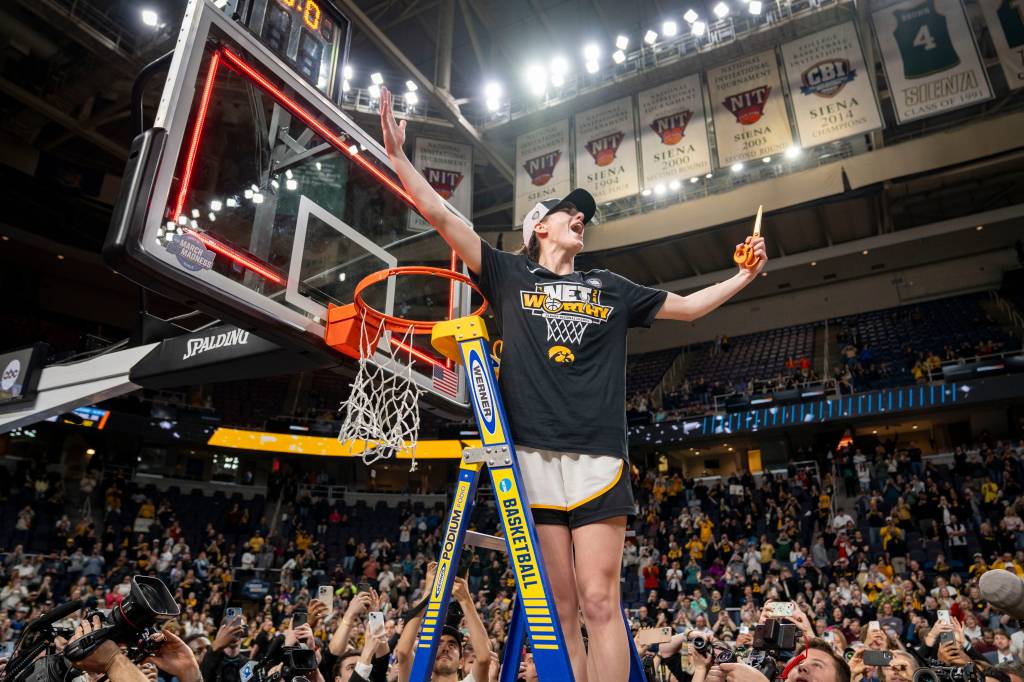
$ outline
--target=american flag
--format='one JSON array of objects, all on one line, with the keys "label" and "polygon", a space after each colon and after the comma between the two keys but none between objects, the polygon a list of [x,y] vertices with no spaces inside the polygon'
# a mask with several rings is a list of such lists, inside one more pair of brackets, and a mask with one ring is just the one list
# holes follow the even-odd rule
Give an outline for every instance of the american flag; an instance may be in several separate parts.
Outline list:
[{"label": "american flag", "polygon": [[458,378],[457,374],[442,365],[434,364],[432,372],[432,382],[433,388],[453,397],[458,393]]}]

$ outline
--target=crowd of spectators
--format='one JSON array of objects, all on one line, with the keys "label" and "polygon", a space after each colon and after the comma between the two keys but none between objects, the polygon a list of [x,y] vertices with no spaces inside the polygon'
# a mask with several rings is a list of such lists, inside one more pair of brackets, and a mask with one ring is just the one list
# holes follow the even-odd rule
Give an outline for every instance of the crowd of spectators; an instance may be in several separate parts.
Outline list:
[{"label": "crowd of spectators", "polygon": [[[852,446],[821,459],[819,470],[791,467],[786,475],[740,473],[715,481],[684,477],[679,471],[631,467],[639,512],[623,553],[622,601],[634,630],[663,625],[690,636],[700,632],[732,647],[745,641],[767,601],[794,602],[807,621],[808,637],[827,637],[849,646],[870,645],[876,620],[892,647],[927,647],[941,610],[953,615],[959,635],[977,655],[994,662],[1020,662],[1024,641],[1020,624],[992,608],[978,593],[977,578],[990,567],[1004,568],[1024,577],[1023,445],[988,442],[976,448],[957,448],[949,465],[937,465],[914,449],[882,444],[865,454]],[[397,527],[375,537],[347,537],[340,551],[328,553],[324,538],[349,526],[354,510],[303,494],[294,482],[278,486],[288,502],[274,530],[244,508],[232,507],[197,537],[187,537],[173,507],[165,499],[144,497],[125,505],[125,481],[114,478],[85,485],[74,501],[29,477],[5,493],[23,505],[15,540],[2,562],[0,644],[9,650],[24,625],[67,598],[88,599],[110,608],[126,597],[133,574],[160,576],[182,607],[182,616],[167,627],[196,650],[234,667],[275,632],[287,630],[296,609],[309,613],[309,637],[336,658],[352,651],[352,670],[363,652],[366,665],[397,672],[400,661],[395,649],[409,627],[402,615],[425,594],[430,561],[438,554],[444,509],[401,506]],[[481,550],[470,558],[459,595],[467,620],[452,636],[450,659],[468,674],[477,659],[470,649],[498,657],[504,646],[514,591],[513,575],[502,553]],[[33,542],[33,500],[62,506],[50,551],[39,552]],[[498,526],[493,508],[480,504],[474,525],[490,533]],[[650,664],[664,666],[685,650],[677,640],[675,650],[649,651]],[[385,613],[383,633],[368,633],[363,623],[370,609]],[[244,622],[225,625],[226,607],[242,606]],[[320,586],[331,586],[333,603],[316,603]],[[685,668],[699,667],[699,656],[691,656]],[[497,664],[480,673],[495,676]]]}]

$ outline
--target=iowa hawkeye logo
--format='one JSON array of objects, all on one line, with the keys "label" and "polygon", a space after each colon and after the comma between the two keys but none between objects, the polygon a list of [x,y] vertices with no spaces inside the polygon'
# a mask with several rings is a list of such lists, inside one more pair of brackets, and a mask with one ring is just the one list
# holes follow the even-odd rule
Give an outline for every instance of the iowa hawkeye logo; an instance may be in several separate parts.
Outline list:
[{"label": "iowa hawkeye logo", "polygon": [[617,151],[625,135],[620,131],[597,138],[586,143],[585,147],[594,159],[597,166],[602,167],[610,165],[615,159]]},{"label": "iowa hawkeye logo", "polygon": [[556,150],[525,161],[523,168],[527,172],[531,179],[531,183],[536,186],[543,186],[552,178],[555,168],[560,159],[561,154],[561,150]]},{"label": "iowa hawkeye logo", "polygon": [[734,115],[741,125],[751,125],[757,122],[763,115],[764,108],[771,90],[771,86],[760,86],[751,90],[728,96],[723,101],[723,106]]},{"label": "iowa hawkeye logo", "polygon": [[449,200],[463,179],[463,174],[456,171],[426,167],[424,173],[428,182],[431,186],[444,200]]},{"label": "iowa hawkeye logo", "polygon": [[805,70],[801,76],[801,93],[805,95],[815,95],[826,98],[835,97],[847,84],[856,78],[856,69],[852,69],[848,59],[831,59],[819,62]]},{"label": "iowa hawkeye logo", "polygon": [[693,115],[692,111],[687,110],[672,114],[653,120],[650,126],[659,136],[663,144],[667,146],[675,145],[681,141],[684,136],[686,127]]}]

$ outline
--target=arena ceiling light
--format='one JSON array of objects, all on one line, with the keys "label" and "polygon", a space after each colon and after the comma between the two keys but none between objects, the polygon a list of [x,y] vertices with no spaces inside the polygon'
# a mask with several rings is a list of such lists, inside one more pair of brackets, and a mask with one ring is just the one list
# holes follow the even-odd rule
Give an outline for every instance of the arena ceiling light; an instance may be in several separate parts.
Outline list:
[{"label": "arena ceiling light", "polygon": [[666,37],[674,37],[678,32],[678,26],[676,22],[672,20],[669,20],[662,23],[662,34]]},{"label": "arena ceiling light", "polygon": [[696,176],[692,177],[690,179],[691,184],[694,184],[698,182],[700,178]]},{"label": "arena ceiling light", "polygon": [[669,184],[669,189],[673,190],[674,191],[678,190],[681,188],[681,184],[679,180],[672,180]]},{"label": "arena ceiling light", "polygon": [[589,43],[583,47],[583,56],[587,62],[599,60],[600,54],[600,47],[595,43]]},{"label": "arena ceiling light", "polygon": [[372,99],[379,99],[381,95],[380,85],[375,84],[371,84],[367,89],[369,94]]},{"label": "arena ceiling light", "polygon": [[419,100],[418,95],[414,91],[409,91],[405,93],[404,97],[406,104],[410,106],[414,106],[418,104]]},{"label": "arena ceiling light", "polygon": [[785,157],[792,160],[799,157],[802,153],[802,149],[797,145],[792,145],[786,149],[785,153]]},{"label": "arena ceiling light", "polygon": [[159,16],[156,11],[149,9],[143,9],[141,12],[141,19],[144,25],[155,28],[159,26]]},{"label": "arena ceiling light", "polygon": [[494,81],[490,81],[484,85],[484,94],[488,111],[495,112],[500,108],[500,99],[503,93],[503,89],[500,83]]},{"label": "arena ceiling light", "polygon": [[624,50],[628,48],[629,42],[629,38],[624,35],[617,35],[615,42],[615,47],[619,50]]},{"label": "arena ceiling light", "polygon": [[689,24],[693,24],[700,17],[693,9],[689,9],[683,16],[684,20]]},{"label": "arena ceiling light", "polygon": [[648,30],[644,36],[644,42],[649,45],[653,45],[657,42],[658,34],[652,30]]},{"label": "arena ceiling light", "polygon": [[405,84],[408,92],[414,92],[418,90],[418,86],[415,82],[411,80],[407,80]]},{"label": "arena ceiling light", "polygon": [[691,29],[691,34],[696,37],[702,36],[706,31],[706,23],[702,21],[698,20],[692,24]]},{"label": "arena ceiling light", "polygon": [[654,193],[659,196],[665,194],[667,187],[663,184],[658,183],[654,188]]},{"label": "arena ceiling light", "polygon": [[762,0],[751,0],[748,5],[748,12],[752,15],[760,15],[762,11]]},{"label": "arena ceiling light", "polygon": [[569,62],[564,56],[558,55],[553,58],[550,64],[551,82],[554,87],[562,87],[565,83],[565,77],[569,70]]},{"label": "arena ceiling light", "polygon": [[353,67],[349,64],[345,64],[342,70],[343,78],[346,80],[352,80],[354,76],[354,71]]},{"label": "arena ceiling light", "polygon": [[615,51],[612,55],[612,58],[615,64],[622,64],[626,60],[626,56],[624,51],[620,49]]},{"label": "arena ceiling light", "polygon": [[600,67],[598,62],[592,60],[586,62],[586,68],[587,72],[591,74],[595,74],[599,71]]},{"label": "arena ceiling light", "polygon": [[642,196],[649,196],[652,194],[652,190],[649,188],[645,188],[641,193]]},{"label": "arena ceiling light", "polygon": [[725,2],[720,2],[713,7],[713,12],[718,19],[723,19],[728,16],[730,10],[728,6]]},{"label": "arena ceiling light", "polygon": [[732,164],[731,169],[732,173],[738,173],[744,170],[745,167],[743,163],[739,162]]},{"label": "arena ceiling light", "polygon": [[537,96],[542,96],[546,92],[547,82],[547,71],[545,67],[539,64],[530,64],[525,71],[525,78],[532,93]]}]

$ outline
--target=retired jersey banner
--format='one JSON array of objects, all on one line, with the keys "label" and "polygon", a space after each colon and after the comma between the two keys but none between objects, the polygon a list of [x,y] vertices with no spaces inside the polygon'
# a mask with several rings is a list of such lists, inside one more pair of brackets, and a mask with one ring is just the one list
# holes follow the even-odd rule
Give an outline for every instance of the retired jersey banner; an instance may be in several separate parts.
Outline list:
[{"label": "retired jersey banner", "polygon": [[[473,165],[472,148],[468,145],[442,140],[420,137],[416,139],[414,153],[414,165],[438,194],[447,201],[468,220],[472,221],[473,177]],[[430,226],[417,213],[411,212],[411,228],[426,229]]]},{"label": "retired jersey banner", "polygon": [[882,127],[883,123],[868,73],[855,25],[851,22],[829,28],[782,45],[783,62],[789,83],[790,97],[796,117],[797,131],[803,146],[809,147],[872,131]]},{"label": "retired jersey banner", "polygon": [[576,163],[577,184],[591,192],[598,204],[638,193],[639,185],[633,103],[631,97],[626,97],[575,115]]},{"label": "retired jersey banner", "polygon": [[1008,84],[1011,89],[1018,89],[1024,87],[1024,0],[979,0],[981,8]]},{"label": "retired jersey banner", "polygon": [[990,99],[993,95],[974,40],[961,0],[907,0],[872,13],[872,19],[897,119],[902,123],[935,115]]},{"label": "retired jersey banner", "polygon": [[566,119],[518,136],[516,144],[515,224],[520,224],[526,213],[540,201],[556,197],[561,198],[571,190],[568,119]]},{"label": "retired jersey banner", "polygon": [[719,165],[725,167],[741,162],[781,153],[792,144],[792,135],[785,106],[776,57],[773,50],[767,50],[708,71],[707,77],[715,128]]},{"label": "retired jersey banner", "polygon": [[703,175],[711,170],[711,164],[700,75],[695,74],[639,93],[640,137],[644,187],[652,187],[657,184]]}]

